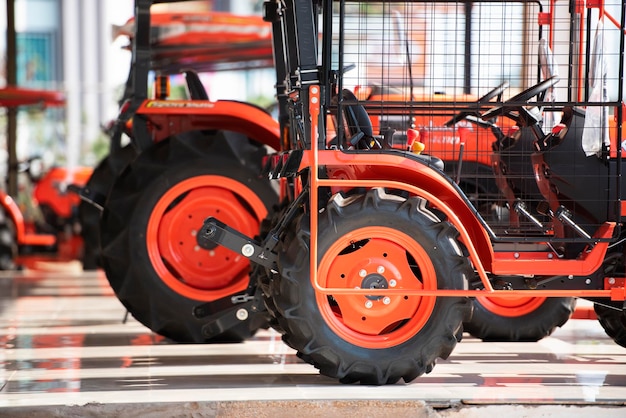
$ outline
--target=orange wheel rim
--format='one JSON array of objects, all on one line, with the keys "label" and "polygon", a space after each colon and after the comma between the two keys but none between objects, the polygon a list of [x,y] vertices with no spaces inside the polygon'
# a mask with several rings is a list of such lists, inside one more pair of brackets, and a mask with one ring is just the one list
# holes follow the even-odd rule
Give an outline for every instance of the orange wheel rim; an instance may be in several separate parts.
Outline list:
[{"label": "orange wheel rim", "polygon": [[[388,288],[414,290],[428,289],[433,290],[437,288],[436,272],[428,254],[414,239],[396,229],[383,227],[363,227],[350,232],[336,240],[325,253],[319,265],[318,274],[322,286],[341,288]],[[431,315],[436,301],[436,297],[422,297],[414,295],[340,295],[330,296],[319,293],[315,296],[322,316],[331,329],[344,340],[357,346],[368,348],[385,348],[395,346],[407,341],[414,336],[424,327]]]},{"label": "orange wheel rim", "polygon": [[500,316],[507,317],[518,317],[523,316],[535,311],[543,304],[546,299],[545,297],[524,297],[508,298],[486,297],[476,297],[477,301],[488,311]]},{"label": "orange wheel rim", "polygon": [[248,287],[249,260],[243,256],[219,245],[210,250],[201,249],[196,243],[196,234],[207,217],[213,216],[249,236],[258,234],[261,220],[267,216],[267,209],[256,193],[243,184],[231,178],[214,175],[203,175],[181,181],[165,192],[154,207],[149,219],[146,234],[146,246],[151,263],[156,272],[164,283],[177,293],[191,299],[210,301],[231,295]]}]

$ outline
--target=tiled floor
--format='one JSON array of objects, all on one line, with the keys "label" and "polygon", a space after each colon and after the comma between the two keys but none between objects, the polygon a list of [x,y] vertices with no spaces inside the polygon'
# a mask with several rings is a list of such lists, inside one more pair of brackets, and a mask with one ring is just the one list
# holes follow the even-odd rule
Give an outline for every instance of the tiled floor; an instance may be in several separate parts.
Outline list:
[{"label": "tiled floor", "polygon": [[[448,360],[439,361],[433,372],[410,383],[379,387],[339,384],[335,380],[320,376],[314,368],[300,361],[274,331],[262,330],[252,339],[240,344],[192,345],[173,344],[154,334],[130,317],[124,323],[125,311],[113,294],[102,272],[82,272],[79,265],[65,264],[59,268],[52,263],[39,270],[0,273],[0,415],[14,416],[21,411],[35,411],[37,407],[52,408],[71,405],[113,406],[138,404],[147,405],[207,405],[211,402],[229,402],[235,409],[238,402],[299,402],[326,401],[377,402],[391,401],[396,405],[434,405],[439,413],[452,405],[480,407],[498,405],[565,405],[588,408],[603,408],[602,416],[626,416],[626,349],[613,344],[595,320],[571,320],[551,336],[537,343],[484,343],[466,335]],[[164,416],[186,416],[183,408],[176,413],[161,411]],[[214,408],[202,416],[218,416]],[[118,416],[110,410],[101,416]]]}]

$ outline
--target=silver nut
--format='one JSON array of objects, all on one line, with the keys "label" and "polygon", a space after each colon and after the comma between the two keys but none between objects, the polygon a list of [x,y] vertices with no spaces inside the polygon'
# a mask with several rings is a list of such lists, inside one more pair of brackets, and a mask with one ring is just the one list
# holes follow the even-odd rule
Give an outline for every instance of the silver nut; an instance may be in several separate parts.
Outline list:
[{"label": "silver nut", "polygon": [[241,251],[242,255],[243,255],[248,258],[251,257],[254,253],[254,247],[253,245],[248,243],[242,246]]},{"label": "silver nut", "polygon": [[241,321],[245,321],[248,317],[249,315],[247,310],[242,308],[237,311],[236,314],[237,319]]}]

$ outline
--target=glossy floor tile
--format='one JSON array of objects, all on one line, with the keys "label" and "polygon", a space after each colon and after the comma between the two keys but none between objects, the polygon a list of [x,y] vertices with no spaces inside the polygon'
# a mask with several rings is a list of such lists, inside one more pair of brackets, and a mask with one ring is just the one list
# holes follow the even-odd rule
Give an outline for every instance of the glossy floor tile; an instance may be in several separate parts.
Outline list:
[{"label": "glossy floor tile", "polygon": [[378,387],[339,384],[333,379],[320,376],[315,369],[296,357],[295,352],[282,343],[278,334],[271,330],[261,330],[254,338],[239,344],[187,345],[172,343],[151,332],[129,316],[113,294],[102,272],[85,272],[71,263],[58,268],[3,272],[0,278],[0,413],[26,407],[70,405],[158,404],[190,402],[352,400],[373,401],[412,401],[441,405],[571,405],[608,408],[602,415],[626,417],[626,349],[613,343],[595,320],[573,319],[551,336],[537,343],[484,343],[467,335],[447,360],[440,360],[432,372],[409,383]]}]

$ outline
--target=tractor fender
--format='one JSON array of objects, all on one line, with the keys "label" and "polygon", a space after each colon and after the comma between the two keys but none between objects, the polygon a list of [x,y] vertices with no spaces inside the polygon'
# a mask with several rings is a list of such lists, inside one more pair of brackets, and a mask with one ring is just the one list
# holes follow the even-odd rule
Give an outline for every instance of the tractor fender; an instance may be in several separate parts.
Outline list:
[{"label": "tractor fender", "polygon": [[0,191],[0,199],[2,199],[2,207],[5,212],[10,219],[11,217],[11,221],[15,227],[15,235],[17,243],[20,244],[25,241],[26,233],[26,226],[24,222],[24,216],[22,212],[17,204],[13,198],[1,190]]},{"label": "tractor fender", "polygon": [[[465,238],[461,232],[461,238],[471,254],[474,249],[484,269],[489,271],[494,258],[493,249],[487,230],[480,217],[460,188],[443,172],[429,165],[427,160],[413,153],[388,150],[379,152],[369,151],[361,152],[320,151],[317,159],[320,166],[324,165],[329,179],[348,180],[366,180],[362,187],[367,187],[368,180],[377,187],[402,188],[399,184],[413,186],[405,189],[412,194],[420,190],[440,201],[435,206],[447,215],[448,219],[460,232],[464,230],[468,233]],[[312,161],[310,154],[302,160],[301,167]]]},{"label": "tractor fender", "polygon": [[157,142],[174,135],[189,131],[200,130],[213,130],[218,129],[236,132],[246,135],[263,144],[271,147],[276,150],[280,150],[280,131],[278,122],[274,119],[264,109],[252,104],[228,100],[213,101],[203,100],[147,100],[138,108],[136,115],[145,118],[150,126],[153,140]]}]

